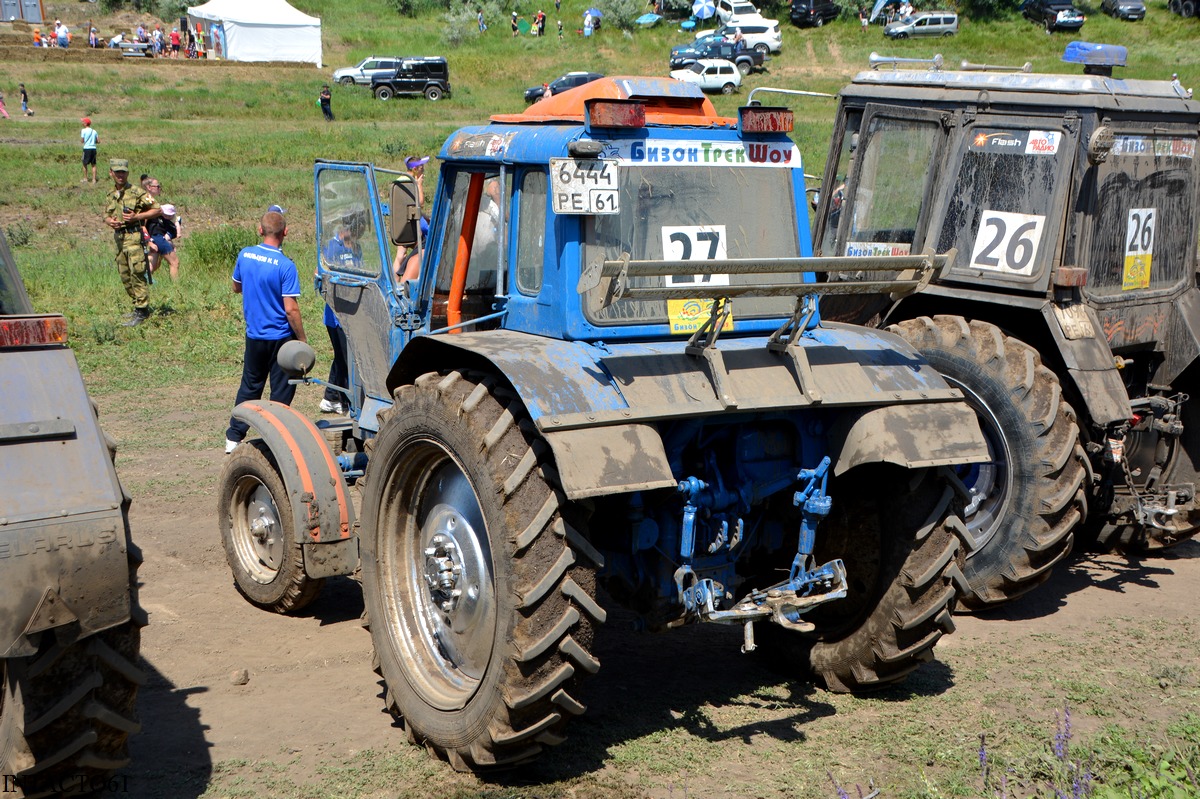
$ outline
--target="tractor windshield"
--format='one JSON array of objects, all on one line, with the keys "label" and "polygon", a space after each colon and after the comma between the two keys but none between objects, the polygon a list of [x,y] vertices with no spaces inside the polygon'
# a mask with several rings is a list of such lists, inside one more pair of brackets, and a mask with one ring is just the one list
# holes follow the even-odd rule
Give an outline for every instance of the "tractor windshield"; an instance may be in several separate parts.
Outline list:
[{"label": "tractor windshield", "polygon": [[1089,267],[1088,292],[1103,297],[1123,296],[1123,292],[1140,289],[1170,289],[1183,279],[1197,239],[1196,219],[1191,207],[1196,191],[1196,135],[1126,135],[1118,135],[1106,160],[1097,167],[1095,202],[1096,213],[1087,246]]},{"label": "tractor windshield", "polygon": [[[585,217],[583,224],[583,261],[585,266],[600,260],[616,260],[626,253],[634,260],[688,260],[799,257],[800,251],[791,169],[777,168],[623,166],[620,181],[620,214]],[[621,300],[603,308],[609,280],[604,278],[598,287],[585,295],[584,308],[587,318],[595,324],[666,323],[670,317],[667,300]],[[733,302],[734,318],[790,315],[795,299],[785,298],[740,298]],[[800,274],[791,276],[719,275],[707,276],[714,284],[737,285],[791,280],[801,283]],[[701,276],[677,275],[634,279],[632,285],[660,286],[668,279],[671,285],[697,284]]]}]

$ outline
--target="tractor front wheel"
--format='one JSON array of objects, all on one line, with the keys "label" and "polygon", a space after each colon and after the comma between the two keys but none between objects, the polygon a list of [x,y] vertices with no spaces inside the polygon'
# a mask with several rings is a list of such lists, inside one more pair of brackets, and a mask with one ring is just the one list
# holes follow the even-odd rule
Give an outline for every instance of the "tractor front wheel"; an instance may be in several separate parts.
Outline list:
[{"label": "tractor front wheel", "polygon": [[578,680],[598,671],[600,663],[591,653],[594,629],[606,616],[595,598],[595,571],[603,559],[585,539],[581,523],[559,490],[555,469],[543,461],[548,451],[516,395],[489,376],[453,371],[444,374],[428,373],[396,391],[394,408],[382,414],[380,434],[374,439],[363,503],[362,565],[364,594],[378,671],[386,684],[386,706],[405,728],[411,741],[448,760],[456,770],[479,770],[531,760],[546,747],[560,743],[568,720],[586,709],[574,696]]}]

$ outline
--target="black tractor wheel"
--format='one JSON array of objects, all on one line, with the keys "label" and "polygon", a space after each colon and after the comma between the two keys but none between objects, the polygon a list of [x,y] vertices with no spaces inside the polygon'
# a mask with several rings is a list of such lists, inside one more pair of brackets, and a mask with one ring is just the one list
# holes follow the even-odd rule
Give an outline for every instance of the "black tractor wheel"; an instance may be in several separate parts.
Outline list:
[{"label": "black tractor wheel", "polygon": [[960,476],[969,495],[963,516],[977,546],[967,561],[965,576],[971,590],[961,599],[964,606],[976,611],[1018,597],[1048,579],[1052,567],[1070,551],[1075,527],[1087,515],[1083,484],[1088,469],[1073,411],[1064,400],[1057,376],[1043,365],[1037,352],[1023,342],[1007,336],[994,325],[953,316],[910,319],[890,328],[913,345],[954,387],[959,388],[976,411],[993,459],[988,463],[964,469]]},{"label": "black tractor wheel", "polygon": [[364,596],[378,670],[386,685],[386,705],[413,742],[444,758],[457,770],[480,770],[527,761],[562,741],[566,722],[586,709],[574,696],[577,681],[597,671],[601,663],[591,654],[594,629],[607,615],[595,599],[595,571],[603,559],[585,539],[575,511],[562,496],[553,467],[542,461],[547,450],[517,396],[486,375],[454,371],[444,374],[428,373],[396,391],[396,411],[386,411],[372,449],[363,501],[361,548]]},{"label": "black tractor wheel", "polygon": [[439,101],[443,95],[441,88],[434,86],[430,86],[425,89],[424,94],[425,98],[430,101],[433,102]]},{"label": "black tractor wheel", "polygon": [[222,540],[228,563],[238,589],[247,600],[262,608],[285,614],[296,612],[308,605],[319,594],[324,580],[309,578],[304,572],[302,546],[296,541],[291,504],[279,470],[269,450],[262,441],[253,441],[238,447],[227,457],[220,476],[218,513]]},{"label": "black tractor wheel", "polygon": [[806,664],[810,673],[834,692],[865,692],[900,681],[933,656],[933,648],[942,635],[954,631],[953,615],[957,594],[964,584],[961,571],[968,542],[963,524],[953,513],[954,490],[932,471],[901,472],[892,467],[864,467],[831,486],[834,509],[818,530],[814,558],[819,565],[840,557],[846,566],[849,594],[803,615],[803,619],[817,625],[812,633],[793,632],[771,622],[757,625],[765,654],[773,667],[792,669],[796,663]]},{"label": "black tractor wheel", "polygon": [[377,99],[385,101],[390,100],[394,95],[392,88],[388,86],[382,85],[375,88],[374,94]]}]

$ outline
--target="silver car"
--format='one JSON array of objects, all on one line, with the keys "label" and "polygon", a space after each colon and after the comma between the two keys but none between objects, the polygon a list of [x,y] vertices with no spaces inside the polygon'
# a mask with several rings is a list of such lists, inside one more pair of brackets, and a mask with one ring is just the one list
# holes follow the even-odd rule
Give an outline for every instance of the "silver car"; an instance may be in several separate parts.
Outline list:
[{"label": "silver car", "polygon": [[946,37],[956,34],[958,30],[958,18],[956,13],[947,11],[921,11],[885,26],[884,34],[893,39],[901,39],[911,37],[929,36],[936,37]]},{"label": "silver car", "polygon": [[354,67],[337,69],[333,74],[333,80],[343,85],[350,85],[357,84],[371,86],[373,76],[388,76],[395,73],[402,59],[398,57],[385,57],[369,56]]}]

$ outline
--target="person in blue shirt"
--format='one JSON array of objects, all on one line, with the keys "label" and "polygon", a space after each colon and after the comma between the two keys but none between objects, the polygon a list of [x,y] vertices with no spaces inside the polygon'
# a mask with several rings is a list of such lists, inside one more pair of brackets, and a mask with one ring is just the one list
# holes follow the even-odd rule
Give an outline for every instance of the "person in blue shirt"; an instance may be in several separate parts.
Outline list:
[{"label": "person in blue shirt", "polygon": [[[271,384],[270,399],[290,406],[296,390],[275,360],[282,345],[294,339],[304,342],[306,338],[298,302],[300,291],[297,267],[281,250],[288,229],[281,211],[270,210],[261,218],[258,228],[261,244],[243,249],[239,254],[232,275],[232,291],[242,295],[246,331],[242,381],[236,396],[235,405],[253,399],[261,399],[268,376]],[[226,433],[226,454],[232,452],[248,433],[248,424],[232,417]]]},{"label": "person in blue shirt", "polygon": [[[327,382],[332,385],[327,386],[319,407],[322,412],[344,414],[349,408],[349,395],[330,387],[335,386],[348,387],[349,378],[346,358],[347,342],[345,333],[331,307],[326,303],[324,314],[324,322],[331,344],[333,357]],[[361,267],[362,253],[358,238],[363,223],[353,218],[347,218],[327,244],[323,255],[326,268],[337,270],[355,270]]]}]

